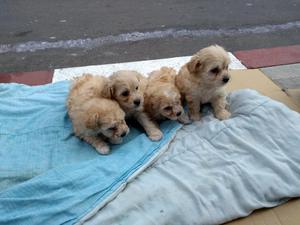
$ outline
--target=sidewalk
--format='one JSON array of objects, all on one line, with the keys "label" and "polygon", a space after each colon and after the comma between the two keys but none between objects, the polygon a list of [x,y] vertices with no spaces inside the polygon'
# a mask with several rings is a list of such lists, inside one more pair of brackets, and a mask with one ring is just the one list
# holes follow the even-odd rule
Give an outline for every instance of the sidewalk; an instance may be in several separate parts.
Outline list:
[{"label": "sidewalk", "polygon": [[[232,61],[230,68],[233,69],[259,69],[279,86],[300,106],[300,45],[293,45],[295,46],[280,47],[265,49],[259,49],[240,51],[229,53]],[[145,74],[162,66],[171,66],[178,69],[190,58],[186,56],[187,57],[181,57],[133,62],[114,64],[110,64],[95,66],[90,66],[69,68],[57,69],[53,71],[18,72],[14,73],[0,73],[0,83],[21,83],[31,85],[40,85],[72,78],[74,76],[79,75],[82,73],[93,73],[107,75],[111,74],[114,71],[121,69],[133,69]]]},{"label": "sidewalk", "polygon": [[245,51],[240,51],[233,53],[246,67],[250,69],[254,68],[258,68],[266,75],[284,91],[300,106],[300,45],[293,46],[281,47],[266,49],[260,49]]}]

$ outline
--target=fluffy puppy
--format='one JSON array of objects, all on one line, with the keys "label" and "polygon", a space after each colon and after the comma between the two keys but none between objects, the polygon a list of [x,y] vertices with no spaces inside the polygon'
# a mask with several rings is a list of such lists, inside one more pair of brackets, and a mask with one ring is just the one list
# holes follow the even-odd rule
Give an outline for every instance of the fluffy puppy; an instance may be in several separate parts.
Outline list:
[{"label": "fluffy puppy", "polygon": [[202,49],[193,56],[187,64],[183,65],[176,77],[176,85],[180,91],[181,94],[186,101],[188,105],[190,118],[194,121],[197,121],[201,119],[200,112],[200,104],[211,102],[215,117],[221,120],[229,118],[231,114],[225,109],[226,103],[225,97],[226,95],[223,87],[230,79],[228,68],[230,61],[228,54],[223,48],[217,45],[213,45]]},{"label": "fluffy puppy", "polygon": [[137,112],[143,111],[144,96],[143,96],[147,81],[145,77],[144,77],[139,73],[135,71],[131,70],[121,70],[114,73],[110,76],[111,86],[111,90],[112,98],[116,100],[120,104],[121,108],[125,111],[126,115],[128,118],[132,116]]},{"label": "fluffy puppy", "polygon": [[148,83],[145,93],[145,101],[144,105],[145,111],[150,117],[152,120],[157,121],[167,119],[173,120],[177,120],[182,123],[189,123],[188,117],[185,113],[181,103],[181,96],[179,91],[175,85],[175,80],[176,72],[174,69],[167,67],[163,67],[159,70],[154,71],[149,74]]},{"label": "fluffy puppy", "polygon": [[126,114],[126,118],[133,118],[137,120],[145,130],[149,138],[154,141],[157,141],[161,139],[163,135],[162,133],[150,119],[148,115],[144,111],[144,94],[147,84],[147,80],[144,76],[137,72],[132,70],[121,70],[114,73],[110,76],[111,84],[111,90],[112,98],[116,100],[119,104]]},{"label": "fluffy puppy", "polygon": [[86,74],[74,80],[70,90],[67,102],[68,113],[72,122],[75,135],[92,145],[100,154],[108,154],[110,150],[109,146],[105,141],[106,139],[113,144],[117,144],[121,143],[124,136],[128,134],[129,129],[125,121],[125,114],[116,101],[109,99],[111,96],[109,79],[101,76],[94,76]]}]

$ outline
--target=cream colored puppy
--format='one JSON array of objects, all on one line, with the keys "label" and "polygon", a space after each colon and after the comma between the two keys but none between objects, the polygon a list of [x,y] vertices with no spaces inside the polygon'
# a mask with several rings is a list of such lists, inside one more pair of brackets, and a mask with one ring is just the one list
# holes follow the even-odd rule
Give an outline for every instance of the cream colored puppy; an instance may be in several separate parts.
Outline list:
[{"label": "cream colored puppy", "polygon": [[180,91],[181,94],[186,101],[188,105],[190,118],[194,121],[197,121],[201,119],[200,112],[200,104],[210,102],[213,108],[215,117],[221,120],[229,118],[231,114],[225,108],[226,104],[224,86],[230,79],[228,68],[230,61],[228,54],[223,48],[217,45],[213,45],[202,49],[193,56],[188,63],[183,66],[176,77],[176,85]]},{"label": "cream colored puppy", "polygon": [[128,134],[129,129],[125,121],[125,114],[116,101],[109,99],[111,96],[109,79],[101,76],[94,76],[87,74],[75,79],[71,87],[67,102],[68,113],[72,122],[75,135],[92,145],[100,154],[108,154],[110,150],[109,146],[105,141],[106,139],[113,144],[117,144],[121,143],[124,136]]},{"label": "cream colored puppy", "polygon": [[114,73],[110,76],[112,86],[111,91],[113,100],[114,99],[119,103],[121,107],[126,113],[126,118],[133,118],[137,120],[145,130],[148,136],[151,140],[156,141],[160,140],[163,136],[162,132],[158,129],[157,129],[155,124],[151,121],[149,117],[144,111],[144,94],[147,84],[147,80],[144,76],[137,72],[132,70],[121,70]]},{"label": "cream colored puppy", "polygon": [[153,121],[157,121],[167,119],[173,120],[177,120],[182,123],[188,123],[190,122],[187,115],[185,113],[181,103],[181,96],[179,91],[175,85],[175,80],[176,72],[174,69],[167,67],[163,67],[159,70],[154,71],[149,74],[148,83],[145,93],[145,101],[144,105],[145,111]]}]

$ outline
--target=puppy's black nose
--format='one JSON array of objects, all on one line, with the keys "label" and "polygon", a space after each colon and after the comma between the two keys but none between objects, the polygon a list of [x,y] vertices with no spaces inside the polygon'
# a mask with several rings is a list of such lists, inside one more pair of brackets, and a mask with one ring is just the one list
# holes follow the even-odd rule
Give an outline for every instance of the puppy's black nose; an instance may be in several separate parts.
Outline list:
[{"label": "puppy's black nose", "polygon": [[183,113],[181,111],[176,114],[177,117],[181,115]]},{"label": "puppy's black nose", "polygon": [[224,77],[223,78],[223,82],[226,83],[231,79],[227,76],[226,76]]},{"label": "puppy's black nose", "polygon": [[124,132],[121,134],[121,138],[122,137],[126,136],[126,132]]},{"label": "puppy's black nose", "polygon": [[138,106],[139,106],[141,101],[139,100],[141,99],[135,99],[134,102],[135,105]]}]

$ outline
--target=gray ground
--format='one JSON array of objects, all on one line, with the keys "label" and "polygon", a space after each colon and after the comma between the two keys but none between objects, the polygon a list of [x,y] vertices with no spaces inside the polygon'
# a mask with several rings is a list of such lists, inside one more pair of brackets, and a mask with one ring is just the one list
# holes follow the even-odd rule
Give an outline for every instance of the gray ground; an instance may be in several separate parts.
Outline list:
[{"label": "gray ground", "polygon": [[[223,45],[230,51],[299,44],[300,36],[300,0],[249,0],[245,1],[231,0],[222,1],[218,0],[160,0],[156,1],[142,0],[97,0],[63,0],[41,0],[37,1],[29,0],[0,0],[0,72],[45,70],[64,67],[140,60],[190,55],[202,47],[216,43]],[[135,41],[136,36],[142,36],[140,40]],[[129,33],[126,37],[117,35]],[[78,41],[61,42],[67,40],[76,40]],[[89,44],[88,37],[93,43]],[[138,34],[131,34],[134,32],[141,32]],[[42,49],[47,45],[49,49]],[[72,43],[77,44],[72,48]],[[162,31],[157,33],[153,31]]]},{"label": "gray ground", "polygon": [[300,64],[293,64],[289,65],[278,66],[263,68],[261,69],[263,73],[264,73],[268,76],[278,85],[284,89],[296,89],[300,88]]}]

